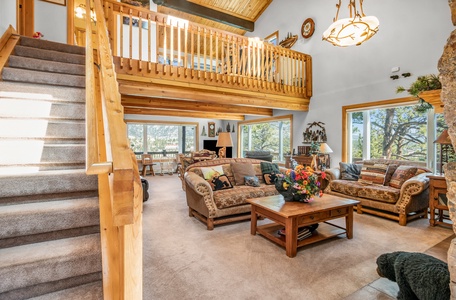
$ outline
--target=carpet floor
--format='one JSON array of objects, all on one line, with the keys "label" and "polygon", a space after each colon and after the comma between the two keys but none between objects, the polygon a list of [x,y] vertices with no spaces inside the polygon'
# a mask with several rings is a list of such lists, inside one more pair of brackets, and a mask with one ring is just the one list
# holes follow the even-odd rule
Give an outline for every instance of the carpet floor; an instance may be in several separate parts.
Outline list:
[{"label": "carpet floor", "polygon": [[[349,241],[344,235],[298,249],[297,257],[291,258],[287,257],[283,248],[258,235],[254,236],[250,235],[250,221],[242,222],[215,227],[213,231],[206,230],[206,226],[195,218],[189,217],[185,194],[181,187],[181,182],[176,175],[148,176],[150,199],[144,203],[143,228],[143,244],[144,274],[143,287],[144,299],[308,299],[313,300],[356,299],[357,291],[380,279],[376,271],[376,259],[380,254],[396,251],[425,252],[454,234],[451,229],[440,227],[430,227],[427,219],[421,219],[410,222],[407,226],[399,226],[397,222],[366,214],[354,214],[354,237]],[[331,222],[344,226],[344,219],[338,219]],[[366,300],[366,293],[360,293],[360,299]]]}]

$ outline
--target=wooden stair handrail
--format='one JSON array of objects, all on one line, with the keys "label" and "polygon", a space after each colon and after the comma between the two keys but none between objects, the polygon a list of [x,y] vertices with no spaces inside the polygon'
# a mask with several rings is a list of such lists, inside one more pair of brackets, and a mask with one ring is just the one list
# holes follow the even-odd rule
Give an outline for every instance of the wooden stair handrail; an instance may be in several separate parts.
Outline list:
[{"label": "wooden stair handrail", "polygon": [[[100,213],[100,228],[103,275],[103,291],[104,299],[114,300],[142,299],[142,187],[135,155],[129,146],[121,99],[116,78],[101,0],[86,0],[86,36],[86,135],[87,158],[86,173],[91,174],[98,174],[98,186]],[[91,7],[95,10],[97,18],[95,31],[96,37],[96,49],[94,48],[91,34],[92,30]]]},{"label": "wooden stair handrail", "polygon": [[5,65],[15,46],[19,40],[19,36],[16,31],[11,24],[9,26],[0,39],[0,75]]}]

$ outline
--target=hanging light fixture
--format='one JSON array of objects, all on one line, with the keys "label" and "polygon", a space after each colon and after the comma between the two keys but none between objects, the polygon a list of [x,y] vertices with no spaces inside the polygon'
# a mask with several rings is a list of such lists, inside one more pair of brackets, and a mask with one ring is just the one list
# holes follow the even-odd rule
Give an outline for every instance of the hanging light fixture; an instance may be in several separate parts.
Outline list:
[{"label": "hanging light fixture", "polygon": [[[341,0],[339,0],[339,4],[336,4],[337,10],[336,15],[333,22],[323,34],[323,39],[331,43],[336,46],[345,47],[354,45],[358,46],[369,39],[378,32],[379,20],[374,16],[365,16],[362,6],[364,0],[349,0],[349,4],[348,6],[350,13],[350,18],[338,19],[341,4]],[[356,1],[359,1],[359,7],[360,11],[357,10]]]}]

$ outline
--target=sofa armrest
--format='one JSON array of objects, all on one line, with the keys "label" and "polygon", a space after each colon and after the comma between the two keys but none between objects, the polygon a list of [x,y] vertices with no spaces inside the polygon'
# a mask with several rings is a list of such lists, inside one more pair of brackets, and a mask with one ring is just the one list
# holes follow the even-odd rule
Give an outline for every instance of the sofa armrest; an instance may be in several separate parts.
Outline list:
[{"label": "sofa armrest", "polygon": [[[396,205],[397,210],[400,212],[406,213],[408,209],[406,208],[413,206],[412,210],[416,210],[418,208],[427,207],[429,202],[427,190],[429,186],[429,178],[426,176],[431,173],[422,173],[411,178],[404,182],[401,188],[400,195]],[[411,203],[412,199],[414,199],[413,201],[418,203]]]},{"label": "sofa armrest", "polygon": [[215,217],[217,213],[217,209],[216,205],[214,201],[212,188],[208,182],[198,175],[193,172],[186,172],[184,176],[186,187],[186,193],[187,205],[191,208],[197,211],[201,214],[209,218]]},{"label": "sofa armrest", "polygon": [[326,174],[326,179],[330,182],[334,180],[340,179],[340,168],[330,168],[332,169],[327,169],[324,171]]}]

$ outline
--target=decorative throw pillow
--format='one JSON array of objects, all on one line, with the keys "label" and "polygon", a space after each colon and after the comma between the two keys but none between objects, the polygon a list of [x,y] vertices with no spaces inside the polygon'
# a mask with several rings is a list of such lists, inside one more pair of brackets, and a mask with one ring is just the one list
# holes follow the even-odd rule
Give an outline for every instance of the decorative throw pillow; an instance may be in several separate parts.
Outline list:
[{"label": "decorative throw pillow", "polygon": [[216,191],[226,189],[233,188],[232,184],[231,183],[226,175],[219,175],[221,176],[216,176],[212,178],[213,179],[207,182],[209,182],[211,186],[213,191]]},{"label": "decorative throw pillow", "polygon": [[264,173],[263,176],[264,181],[266,185],[274,185],[278,178],[276,173],[272,172],[273,173]]},{"label": "decorative throw pillow", "polygon": [[394,164],[389,164],[387,170],[385,177],[385,181],[384,184],[386,186],[388,186],[391,179],[395,171],[398,167],[400,165]]},{"label": "decorative throw pillow", "polygon": [[389,186],[399,189],[400,189],[403,183],[415,175],[417,171],[417,167],[407,166],[399,166],[395,171],[390,181]]},{"label": "decorative throw pillow", "polygon": [[357,164],[340,162],[339,164],[340,168],[341,175],[341,179],[346,180],[353,181],[357,181],[359,178],[361,173],[362,165],[363,164]]},{"label": "decorative throw pillow", "polygon": [[201,171],[203,175],[204,179],[208,180],[212,180],[212,179],[215,175],[216,177],[220,176],[224,174],[223,169],[224,168],[220,165],[216,166],[208,167],[201,167]]},{"label": "decorative throw pillow", "polygon": [[260,185],[259,179],[255,176],[245,176],[244,178],[246,187],[247,186],[257,187],[261,186]]},{"label": "decorative throw pillow", "polygon": [[252,164],[248,163],[231,163],[231,169],[233,173],[235,180],[235,184],[238,185],[244,185],[245,183],[244,177],[247,176],[255,176],[255,172],[253,167]]},{"label": "decorative throw pillow", "polygon": [[270,173],[274,173],[277,174],[280,172],[279,167],[277,163],[265,162],[260,162],[260,163],[262,174]]},{"label": "decorative throw pillow", "polygon": [[384,164],[367,163],[367,162],[363,164],[361,171],[360,179],[358,181],[363,184],[384,185],[386,173],[387,171],[388,165]]}]

